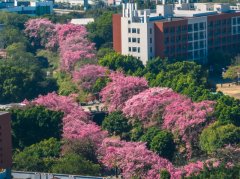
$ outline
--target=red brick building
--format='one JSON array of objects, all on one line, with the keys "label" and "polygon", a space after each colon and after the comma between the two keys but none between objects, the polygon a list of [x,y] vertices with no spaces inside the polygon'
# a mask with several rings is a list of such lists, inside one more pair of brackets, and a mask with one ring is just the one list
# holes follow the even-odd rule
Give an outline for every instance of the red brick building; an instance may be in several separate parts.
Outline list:
[{"label": "red brick building", "polygon": [[9,113],[4,112],[0,112],[0,168],[6,169],[11,168],[12,164],[12,149],[11,132],[10,115]]}]

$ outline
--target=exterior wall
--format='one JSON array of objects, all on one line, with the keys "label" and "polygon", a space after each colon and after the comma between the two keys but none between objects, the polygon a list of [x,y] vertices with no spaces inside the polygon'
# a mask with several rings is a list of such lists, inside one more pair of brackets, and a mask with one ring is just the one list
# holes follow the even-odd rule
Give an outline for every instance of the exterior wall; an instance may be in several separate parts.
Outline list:
[{"label": "exterior wall", "polygon": [[121,19],[122,29],[121,27],[122,41],[122,54],[127,55],[131,55],[139,59],[144,63],[142,64],[146,64],[149,59],[153,58],[155,53],[154,50],[154,24],[150,22],[146,23],[133,23],[135,22],[129,23],[129,18],[122,17]]},{"label": "exterior wall", "polygon": [[122,49],[121,44],[122,44],[121,31],[122,26],[121,23],[121,15],[119,14],[113,14],[112,18],[113,20],[113,47],[116,52],[122,53]]},{"label": "exterior wall", "polygon": [[10,168],[12,164],[12,154],[11,135],[10,115],[9,113],[6,113],[0,112],[0,168]]},{"label": "exterior wall", "polygon": [[189,19],[188,20],[188,54],[187,59],[190,60],[198,61],[202,63],[205,63],[207,59],[208,51],[208,46],[207,41],[208,43],[207,36],[207,17],[205,16],[201,17],[197,17]]},{"label": "exterior wall", "polygon": [[[215,7],[210,4],[194,4],[201,10],[197,11],[192,10],[190,14],[180,19],[181,15],[175,13],[176,17],[167,18],[158,12],[162,12],[161,8],[157,8],[156,14],[150,12],[150,10],[137,10],[136,4],[130,3],[126,4],[123,4],[123,8],[122,15],[113,15],[113,44],[115,51],[119,52],[125,55],[131,55],[140,59],[145,65],[149,59],[158,56],[165,58],[181,60],[193,60],[202,63],[206,62],[209,52],[218,50],[226,52],[236,52],[240,50],[240,12],[230,12],[228,6],[215,5],[218,11],[213,11]],[[174,11],[185,12],[181,8]],[[180,6],[185,8],[184,3]],[[168,8],[168,6],[164,6],[164,8]],[[228,13],[222,13],[226,11]]]},{"label": "exterior wall", "polygon": [[177,21],[156,22],[155,23],[155,56],[159,56],[163,58],[167,57],[171,59],[186,59],[187,55],[187,20],[181,20]]},{"label": "exterior wall", "polygon": [[[235,26],[233,21],[233,19],[237,17],[236,22],[239,18],[239,26],[240,24],[240,16],[240,12],[235,12],[237,13],[231,13],[216,15],[209,16],[207,17],[208,21],[208,47],[210,52],[217,51],[223,51],[228,52],[235,53],[239,50],[240,42],[240,28],[238,28],[238,22]],[[234,30],[235,31],[237,32],[235,34]]]}]

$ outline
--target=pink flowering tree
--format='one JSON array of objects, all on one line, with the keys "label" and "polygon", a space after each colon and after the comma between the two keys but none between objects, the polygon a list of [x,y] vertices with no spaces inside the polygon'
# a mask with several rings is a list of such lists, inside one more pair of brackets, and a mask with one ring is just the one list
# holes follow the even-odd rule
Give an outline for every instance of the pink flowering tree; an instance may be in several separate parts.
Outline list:
[{"label": "pink flowering tree", "polygon": [[155,88],[151,88],[144,91],[134,96],[125,102],[125,105],[123,109],[123,112],[125,115],[127,117],[140,120],[145,126],[154,125],[159,124],[157,123],[161,122],[162,114],[163,113],[166,106],[172,102],[182,98],[184,97],[182,96],[177,93],[173,92],[173,90],[168,88],[161,88],[157,87]]},{"label": "pink flowering tree", "polygon": [[66,24],[62,25],[58,25],[57,29],[58,31],[58,38],[60,46],[60,54],[61,60],[60,58],[61,69],[67,71],[72,71],[74,68],[75,64],[79,61],[83,59],[88,59],[95,58],[95,44],[91,43],[87,38],[87,31],[85,27],[83,26],[76,25],[72,24]]},{"label": "pink flowering tree", "polygon": [[215,103],[211,101],[204,101],[197,103],[192,102],[190,99],[184,99],[180,100],[177,100],[166,106],[163,117],[163,123],[162,128],[170,130],[173,133],[177,135],[182,142],[185,142],[187,151],[187,157],[190,158],[192,154],[192,148],[193,144],[197,142],[198,136],[199,134],[203,129],[210,121],[211,117],[210,117],[214,110],[214,105]]},{"label": "pink flowering tree", "polygon": [[117,139],[105,138],[99,150],[100,159],[103,164],[109,168],[117,168],[121,170],[124,178],[142,178],[147,179],[160,178],[160,170],[164,169],[168,170],[171,174],[172,178],[180,178],[179,176],[180,172],[178,173],[170,162],[167,160],[158,156],[158,155],[151,151],[147,149],[145,143],[137,142],[129,142],[121,141]]},{"label": "pink flowering tree", "polygon": [[74,102],[72,98],[65,96],[60,96],[55,93],[49,93],[48,95],[44,96],[40,96],[36,99],[29,103],[29,104],[34,105],[39,105],[47,107],[48,109],[65,112],[64,113],[63,124],[63,138],[69,140],[87,140],[92,142],[96,146],[100,145],[102,140],[106,137],[107,137],[107,133],[106,131],[102,131],[100,127],[90,120],[90,116],[89,113],[85,112],[81,106]]},{"label": "pink flowering tree", "polygon": [[125,76],[121,73],[113,73],[110,75],[111,83],[110,81],[104,89],[100,92],[100,96],[102,97],[102,100],[108,108],[109,111],[112,112],[118,110],[122,110],[123,106],[124,108],[124,103],[133,96],[143,91],[148,88],[148,86],[147,81],[143,78],[127,76]]},{"label": "pink flowering tree", "polygon": [[31,19],[26,22],[25,27],[25,33],[31,40],[33,45],[36,46],[42,46],[46,48],[52,49],[56,49],[58,47],[58,43],[57,34],[56,25],[51,22],[51,21],[45,18],[38,18],[36,19]]},{"label": "pink flowering tree", "polygon": [[107,71],[108,71],[107,68],[97,65],[93,65],[89,64],[82,67],[80,69],[73,72],[73,81],[79,84],[81,88],[82,88],[86,91],[93,91],[93,89],[96,84],[97,80],[103,80],[108,76]]}]

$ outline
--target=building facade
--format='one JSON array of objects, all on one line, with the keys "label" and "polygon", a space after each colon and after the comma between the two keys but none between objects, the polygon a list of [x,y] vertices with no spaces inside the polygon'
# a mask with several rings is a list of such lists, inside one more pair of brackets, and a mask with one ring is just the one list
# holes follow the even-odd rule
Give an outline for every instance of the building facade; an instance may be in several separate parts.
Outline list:
[{"label": "building facade", "polygon": [[115,51],[125,55],[131,55],[142,60],[144,65],[150,59],[157,56],[164,58],[196,61],[202,63],[206,62],[208,54],[212,51],[237,51],[240,44],[240,13],[237,8],[226,4],[194,3],[182,3],[180,0],[178,4],[166,4],[164,3],[156,6],[156,10],[138,10],[136,4],[131,3],[123,4],[122,14],[117,14],[113,15],[113,44]]},{"label": "building facade", "polygon": [[10,114],[5,112],[0,112],[0,168],[5,169],[10,169],[12,165],[12,151],[11,134],[11,129],[10,118]]}]

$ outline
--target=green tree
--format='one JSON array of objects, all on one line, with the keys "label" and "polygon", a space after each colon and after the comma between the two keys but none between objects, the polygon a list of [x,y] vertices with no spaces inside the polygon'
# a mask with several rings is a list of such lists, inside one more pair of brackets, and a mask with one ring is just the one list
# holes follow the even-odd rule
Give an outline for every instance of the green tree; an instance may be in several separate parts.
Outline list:
[{"label": "green tree", "polygon": [[12,26],[16,28],[19,28],[20,30],[24,29],[24,25],[25,23],[30,17],[26,15],[16,14],[18,13],[13,13],[5,12],[1,11],[0,14],[0,24],[3,24],[7,26]]},{"label": "green tree", "polygon": [[224,95],[223,95],[218,98],[217,103],[215,108],[215,112],[216,118],[217,118],[219,122],[226,124],[226,123],[230,124],[231,123],[237,126],[240,126],[240,100],[232,98],[232,97]]},{"label": "green tree", "polygon": [[113,42],[112,41],[112,16],[113,12],[109,11],[105,12],[101,15],[95,19],[95,21],[87,25],[87,28],[89,33],[89,37],[91,41],[95,43],[97,48],[98,48],[104,44],[105,43]]},{"label": "green tree", "polygon": [[53,164],[52,171],[54,173],[72,174],[79,175],[99,175],[100,171],[100,166],[97,164],[92,163],[92,162],[85,159],[80,155],[79,155],[72,153],[68,153],[58,160],[58,161],[54,166]]},{"label": "green tree", "polygon": [[230,79],[238,81],[237,80],[239,75],[238,75],[240,72],[240,65],[236,66],[229,66],[227,70],[224,74],[223,77],[226,79]]},{"label": "green tree", "polygon": [[239,177],[240,166],[238,165],[231,168],[226,168],[223,163],[220,167],[208,169],[207,167],[197,175],[195,176],[193,175],[188,177],[184,177],[184,178],[191,179],[238,179]]},{"label": "green tree", "polygon": [[61,112],[52,111],[40,106],[35,106],[37,107],[32,107],[24,109],[14,109],[10,110],[10,111],[12,118],[12,128],[13,144],[14,148],[23,148],[27,146],[29,146],[35,143],[39,142],[44,139],[49,139],[47,138],[53,137],[59,139],[60,139],[61,135],[62,127],[62,121],[63,113]]},{"label": "green tree", "polygon": [[152,140],[151,144],[150,145],[151,150],[155,151],[157,153],[161,156],[170,160],[172,159],[175,150],[175,146],[172,133],[171,133],[167,131],[160,131]]},{"label": "green tree", "polygon": [[139,70],[143,69],[144,67],[141,61],[136,58],[132,56],[125,56],[118,53],[113,52],[107,54],[102,58],[99,60],[99,64],[103,66],[105,66],[112,70],[121,70],[125,72],[127,74],[132,74],[138,71]]},{"label": "green tree", "polygon": [[200,143],[201,149],[207,152],[207,153],[211,153],[220,148],[224,146],[224,144],[236,144],[240,142],[240,137],[239,139],[240,133],[240,127],[236,127],[236,126],[232,124],[222,125],[221,123],[217,122],[215,122],[203,130],[203,131],[200,136]]},{"label": "green tree", "polygon": [[0,103],[5,103],[20,102],[26,98],[28,99],[32,99],[36,97],[40,94],[44,95],[49,92],[56,91],[57,87],[55,80],[51,78],[46,76],[46,72],[41,68],[41,64],[30,52],[17,51],[16,50],[14,54],[14,49],[21,49],[25,46],[20,43],[15,43],[7,48],[8,58],[7,60],[0,60],[0,93],[1,91],[0,98]]},{"label": "green tree", "polygon": [[157,127],[151,127],[147,129],[146,133],[142,136],[141,135],[141,139],[140,140],[144,142],[147,142],[147,145],[150,150],[150,145],[153,139],[156,135],[160,133],[161,130]]},{"label": "green tree", "polygon": [[72,82],[71,75],[63,72],[56,72],[54,75],[54,77],[57,81],[58,87],[59,87],[58,92],[61,96],[62,95],[66,96],[72,93],[77,93],[78,91],[77,86]]},{"label": "green tree", "polygon": [[51,168],[52,166],[56,161],[60,154],[61,147],[61,143],[56,139],[54,138],[50,138],[37,143],[32,145],[28,147],[24,148],[24,150],[15,152],[13,158],[13,170],[30,171],[47,172],[51,172]]},{"label": "green tree", "polygon": [[122,112],[116,111],[118,112],[114,112],[110,113],[107,117],[106,116],[102,124],[102,127],[108,131],[111,135],[120,135],[122,139],[123,138],[128,136],[131,129],[131,125],[129,124],[128,123],[128,119],[123,116]]},{"label": "green tree", "polygon": [[15,28],[11,26],[6,26],[8,27],[4,27],[0,34],[0,40],[1,44],[0,45],[2,48],[5,48],[10,45],[14,43],[16,43],[20,42],[26,44],[27,44],[27,39],[24,35],[20,30]]}]

